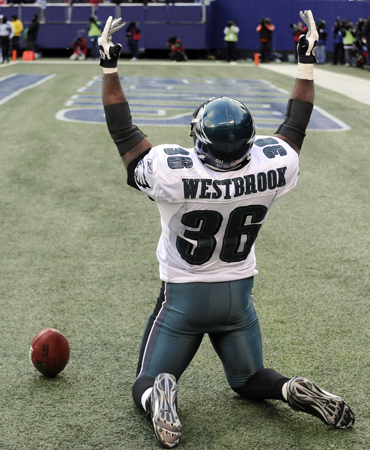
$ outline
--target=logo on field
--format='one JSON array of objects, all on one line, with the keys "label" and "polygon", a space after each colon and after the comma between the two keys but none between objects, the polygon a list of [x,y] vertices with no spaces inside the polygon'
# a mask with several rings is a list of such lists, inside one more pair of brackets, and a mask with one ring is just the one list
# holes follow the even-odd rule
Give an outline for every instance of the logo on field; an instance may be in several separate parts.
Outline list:
[{"label": "logo on field", "polygon": [[[247,105],[254,119],[257,129],[267,129],[275,131],[284,120],[289,95],[264,80],[204,78],[133,77],[132,77],[121,77],[121,81],[128,99],[134,124],[140,127],[149,126],[184,126],[189,127],[193,117],[193,113],[205,100],[221,95],[236,98]],[[97,124],[106,124],[105,117],[101,99],[102,77],[95,78],[82,88],[66,102],[66,108],[58,112],[56,117],[60,120]],[[308,130],[337,131],[350,129],[347,125],[338,119],[315,106],[308,126]]]},{"label": "logo on field", "polygon": [[0,105],[1,105],[19,95],[26,90],[27,90],[42,84],[55,76],[54,74],[50,75],[26,74],[11,74],[0,79]]}]

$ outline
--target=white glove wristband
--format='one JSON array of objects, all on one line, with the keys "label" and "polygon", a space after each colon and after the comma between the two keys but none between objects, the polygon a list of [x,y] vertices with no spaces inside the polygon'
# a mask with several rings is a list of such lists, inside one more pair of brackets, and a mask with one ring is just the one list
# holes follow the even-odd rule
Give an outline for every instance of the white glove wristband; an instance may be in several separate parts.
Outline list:
[{"label": "white glove wristband", "polygon": [[109,68],[103,67],[103,74],[110,74],[114,73],[118,71],[117,68]]},{"label": "white glove wristband", "polygon": [[313,72],[314,68],[314,64],[308,64],[298,63],[296,78],[301,79],[310,80],[314,80],[314,74]]}]

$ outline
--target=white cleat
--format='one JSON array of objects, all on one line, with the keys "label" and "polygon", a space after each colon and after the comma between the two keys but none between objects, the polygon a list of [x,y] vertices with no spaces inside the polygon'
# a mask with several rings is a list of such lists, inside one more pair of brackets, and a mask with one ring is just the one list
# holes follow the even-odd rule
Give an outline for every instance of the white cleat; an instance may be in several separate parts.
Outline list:
[{"label": "white cleat", "polygon": [[305,378],[301,377],[295,377],[288,381],[287,388],[287,399],[289,404],[293,409],[310,414],[319,418],[325,423],[333,427],[344,429],[353,427],[355,419],[354,415],[347,403],[340,397],[323,390]]},{"label": "white cleat", "polygon": [[156,377],[150,399],[151,413],[151,417],[156,436],[161,445],[165,448],[174,448],[179,444],[181,425],[177,412],[176,399],[177,401],[177,386],[176,379],[172,374],[162,373]]}]

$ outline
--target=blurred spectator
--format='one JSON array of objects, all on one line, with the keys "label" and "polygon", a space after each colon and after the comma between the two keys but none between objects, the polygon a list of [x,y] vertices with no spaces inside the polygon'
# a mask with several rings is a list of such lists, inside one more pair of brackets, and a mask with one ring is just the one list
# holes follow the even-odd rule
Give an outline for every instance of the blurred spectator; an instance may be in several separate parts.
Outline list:
[{"label": "blurred spectator", "polygon": [[96,9],[98,5],[98,4],[103,3],[103,0],[88,0],[87,3],[89,3],[93,4],[94,9]]},{"label": "blurred spectator", "polygon": [[37,52],[38,48],[37,47],[37,39],[39,28],[39,24],[38,15],[34,14],[32,18],[32,20],[29,26],[27,33],[26,50]]},{"label": "blurred spectator", "polygon": [[80,30],[77,35],[75,40],[72,43],[74,50],[73,54],[70,57],[71,60],[85,60],[86,58],[87,53],[88,49],[87,48],[87,44],[86,40],[83,36],[83,32],[84,31]]},{"label": "blurred spectator", "polygon": [[1,59],[0,63],[5,63],[5,59],[9,64],[10,48],[10,43],[14,35],[14,30],[12,26],[10,21],[4,16],[0,14],[0,39],[1,55]]},{"label": "blurred spectator", "polygon": [[343,27],[340,17],[336,17],[338,18],[334,24],[334,43],[333,56],[333,60],[332,64],[335,65],[339,64],[344,65],[345,61],[344,58],[343,35],[342,29]]},{"label": "blurred spectator", "polygon": [[354,57],[354,45],[356,40],[355,35],[355,31],[352,22],[348,20],[344,20],[342,26],[343,42],[345,61],[345,65],[348,67],[354,66],[356,65]]},{"label": "blurred spectator", "polygon": [[21,55],[20,54],[20,40],[22,32],[24,28],[22,21],[18,19],[17,15],[12,15],[11,18],[11,23],[13,27],[14,31],[14,35],[12,39],[12,50],[16,50],[17,52],[17,56]]},{"label": "blurred spectator", "polygon": [[294,56],[296,62],[297,60],[297,47],[299,40],[299,39],[302,34],[306,34],[308,30],[306,26],[305,26],[303,22],[300,21],[296,24],[291,24],[290,27],[293,28],[294,48]]},{"label": "blurred spectator", "polygon": [[361,41],[363,36],[363,32],[365,24],[365,20],[361,18],[359,18],[356,24],[355,29],[355,37],[357,41]]},{"label": "blurred spectator", "polygon": [[171,36],[167,42],[167,46],[170,50],[169,57],[171,61],[187,61],[188,59],[183,45],[181,40],[175,36]]},{"label": "blurred spectator", "polygon": [[137,26],[137,22],[133,21],[132,20],[126,29],[126,35],[127,45],[132,55],[132,61],[136,61],[138,58],[139,43],[140,37],[140,30]]},{"label": "blurred spectator", "polygon": [[237,46],[239,30],[237,26],[236,21],[229,21],[224,29],[224,39],[226,43],[226,62],[237,61]]},{"label": "blurred spectator", "polygon": [[364,69],[367,67],[367,62],[368,56],[366,44],[361,40],[363,39],[357,40],[357,38],[354,44],[353,56],[354,60],[354,65],[359,68]]},{"label": "blurred spectator", "polygon": [[259,24],[256,29],[259,34],[260,46],[261,62],[263,63],[267,62],[269,63],[271,59],[272,43],[272,34],[275,29],[275,26],[271,24],[270,18],[262,18]]},{"label": "blurred spectator", "polygon": [[99,58],[99,51],[98,38],[100,35],[102,30],[102,26],[100,21],[95,17],[91,16],[89,20],[88,32],[88,36],[91,42],[91,46],[92,58],[94,60]]},{"label": "blurred spectator", "polygon": [[318,44],[316,52],[317,62],[319,64],[325,64],[326,60],[326,42],[329,31],[326,27],[326,21],[324,20],[319,20],[316,24],[317,31],[319,36],[318,40]]},{"label": "blurred spectator", "polygon": [[367,61],[368,66],[370,66],[370,17],[368,17],[365,21],[363,29],[363,37],[365,40],[366,41],[368,58]]}]

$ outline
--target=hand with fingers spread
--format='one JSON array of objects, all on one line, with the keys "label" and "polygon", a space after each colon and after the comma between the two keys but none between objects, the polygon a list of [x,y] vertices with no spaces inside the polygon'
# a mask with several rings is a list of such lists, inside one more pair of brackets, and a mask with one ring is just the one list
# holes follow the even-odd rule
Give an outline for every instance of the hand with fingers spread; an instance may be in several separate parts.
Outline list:
[{"label": "hand with fingers spread", "polygon": [[299,41],[297,48],[298,56],[298,62],[305,64],[311,64],[317,62],[316,55],[316,50],[318,42],[318,34],[312,12],[309,10],[305,10],[304,12],[300,11],[300,16],[303,21],[306,25],[308,29],[307,33],[300,36]]},{"label": "hand with fingers spread", "polygon": [[110,16],[107,21],[103,31],[101,35],[98,39],[99,48],[100,56],[100,64],[103,68],[113,69],[117,69],[117,62],[120,55],[122,44],[114,44],[112,41],[112,37],[111,35],[120,29],[125,25],[125,22],[121,23],[122,19],[118,18],[113,20],[113,16]]}]

